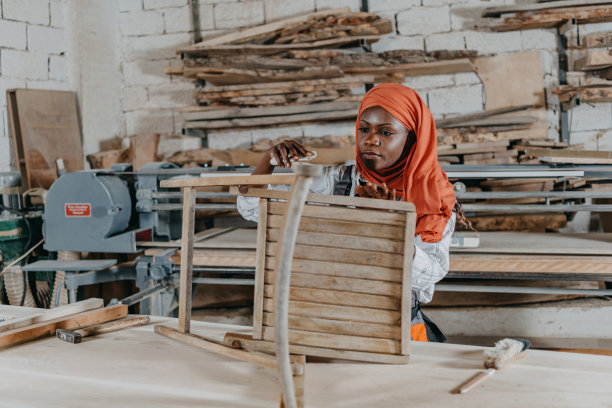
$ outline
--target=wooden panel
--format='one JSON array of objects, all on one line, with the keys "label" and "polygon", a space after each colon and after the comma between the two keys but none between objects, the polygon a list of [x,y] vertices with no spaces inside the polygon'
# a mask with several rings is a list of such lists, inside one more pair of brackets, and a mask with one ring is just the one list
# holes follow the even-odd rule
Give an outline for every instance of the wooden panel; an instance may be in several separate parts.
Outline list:
[{"label": "wooden panel", "polygon": [[[320,203],[341,206],[345,207],[349,206],[361,208],[385,210],[405,211],[415,212],[414,204],[406,202],[356,197],[350,197],[335,195],[318,194],[310,193],[305,200],[310,203]],[[229,189],[231,194],[247,196],[251,196],[284,200],[288,200],[290,195],[290,191],[272,190],[257,188],[251,188],[250,186],[246,192],[242,192],[233,187]],[[278,214],[277,211],[272,213]]]},{"label": "wooden panel", "polygon": [[[298,231],[347,235],[360,236],[364,236],[389,239],[394,240],[403,240],[404,236],[404,230],[401,226],[373,224],[325,219],[306,217],[302,217]],[[272,228],[281,228],[282,224],[282,215],[268,215],[268,226]]]},{"label": "wooden panel", "polygon": [[[407,364],[409,361],[409,356],[365,352],[361,352],[346,350],[339,350],[290,344],[290,352],[296,354],[302,354],[310,356],[316,356],[328,358],[342,359],[387,364]],[[275,353],[275,346],[273,342],[253,339],[248,335],[233,333],[226,333],[224,340],[225,345],[234,345],[237,340],[243,348],[271,353]]]},{"label": "wooden panel", "polygon": [[230,186],[245,185],[278,184],[291,184],[295,181],[296,175],[291,174],[250,175],[241,174],[239,175],[216,177],[197,177],[178,179],[161,180],[160,186],[165,188],[188,187]]},{"label": "wooden panel", "polygon": [[[389,254],[348,249],[330,248],[297,244],[294,250],[294,258],[335,262],[346,262],[346,263],[399,268],[403,268],[403,256],[398,254]],[[276,256],[278,251],[278,243],[269,243],[266,248],[266,255],[271,256]]]},{"label": "wooden panel", "polygon": [[[385,339],[350,336],[309,332],[296,330],[289,330],[289,340],[291,344],[320,347],[325,347],[335,349],[382,353],[387,354],[399,354],[400,350],[400,344],[396,341]],[[268,327],[264,327],[263,332],[263,339],[270,341],[274,341],[274,328]]]},{"label": "wooden panel", "polygon": [[[329,206],[315,205],[307,205],[304,207],[303,216],[308,217],[313,217],[325,219],[339,220],[356,221],[368,223],[398,225],[404,224],[404,214],[370,210],[355,209]],[[285,204],[278,202],[269,202],[269,214],[282,215],[284,211]]]},{"label": "wooden panel", "polygon": [[[398,283],[370,280],[346,278],[344,277],[334,277],[302,273],[291,273],[291,286],[345,291],[350,292],[401,297],[402,285]],[[275,272],[271,271],[266,271],[265,280],[265,284],[274,284],[275,276]]]},{"label": "wooden panel", "polygon": [[[362,307],[386,310],[394,310],[396,311],[400,309],[400,299],[395,297],[340,291],[322,289],[290,287],[290,300],[310,302],[314,303]],[[265,285],[264,292],[265,297],[270,298],[275,298],[275,291],[273,285]]]},{"label": "wooden panel", "polygon": [[[294,316],[313,317],[360,322],[371,323],[394,325],[399,325],[400,321],[400,312],[375,309],[370,309],[355,307],[331,305],[321,305],[304,302],[289,301],[289,314]],[[274,299],[264,298],[264,312],[274,312]]]},{"label": "wooden panel", "polygon": [[[289,328],[297,330],[326,333],[371,337],[374,338],[383,338],[396,340],[400,340],[401,332],[399,327],[395,326],[347,321],[343,321],[315,318],[293,316],[289,316]],[[275,317],[274,313],[264,313],[264,325],[270,327],[275,327]]]},{"label": "wooden panel", "polygon": [[[194,251],[192,262],[194,266],[229,266],[252,267],[256,267],[256,251],[252,250],[233,250],[219,249],[217,250],[198,250]],[[181,254],[179,251],[178,254],[170,258],[175,263],[180,263],[181,258]],[[155,254],[155,250],[147,250],[144,254]],[[161,250],[157,250],[157,252],[161,252]]]},{"label": "wooden panel", "polygon": [[[375,266],[350,264],[309,260],[294,259],[292,265],[292,273],[301,272],[316,275],[356,278],[371,280],[376,280],[402,283],[402,270],[398,269]],[[269,255],[266,259],[266,268],[270,270],[275,270],[276,258]]]},{"label": "wooden panel", "polygon": [[41,337],[50,336],[54,336],[56,329],[76,330],[80,328],[114,320],[127,316],[127,305],[116,305],[88,311],[43,322],[28,326],[6,331],[0,334],[0,347],[5,347],[14,345],[33,340]]},{"label": "wooden panel", "polygon": [[196,193],[194,188],[183,188],[182,234],[181,243],[180,277],[179,296],[178,325],[178,330],[182,333],[189,333],[192,304],[192,279],[193,247]]},{"label": "wooden panel", "polygon": [[[378,238],[373,238],[362,235],[362,237],[333,234],[318,233],[299,231],[296,240],[296,244],[311,245],[339,248],[365,250],[387,253],[402,253],[404,248],[404,241],[397,241]],[[281,229],[268,229],[268,240],[272,242],[278,242],[281,234]]]},{"label": "wooden panel", "polygon": [[257,235],[257,242],[258,250],[256,254],[256,270],[254,290],[253,333],[253,338],[257,339],[261,339],[262,333],[262,322],[263,310],[264,288],[265,264],[266,233],[267,228],[267,205],[268,201],[265,199],[259,199],[259,217]]},{"label": "wooden panel", "polygon": [[23,152],[23,156],[17,156],[14,160],[24,159],[26,172],[22,181],[24,189],[39,187],[48,189],[57,177],[56,160],[62,158],[67,171],[72,172],[84,169],[80,129],[78,119],[76,96],[75,92],[23,89],[9,91],[15,95],[8,100],[16,102],[11,108],[10,121],[18,118],[19,124],[10,126],[11,130],[19,130],[19,133],[13,135],[13,141],[16,145],[18,152]]},{"label": "wooden panel", "polygon": [[415,232],[416,214],[410,213],[406,215],[405,232],[405,242],[402,292],[401,303],[401,354],[410,355],[411,330],[412,290],[412,263],[415,250],[413,238]]},{"label": "wooden panel", "polygon": [[586,256],[582,257],[576,256],[512,255],[480,255],[452,254],[450,258],[450,270],[454,271],[475,272],[531,272],[536,273],[545,272],[550,273],[554,272],[559,274],[559,279],[563,279],[563,274],[570,274],[577,273],[588,274],[594,276],[598,274],[608,274],[612,273],[612,257],[606,257]]}]

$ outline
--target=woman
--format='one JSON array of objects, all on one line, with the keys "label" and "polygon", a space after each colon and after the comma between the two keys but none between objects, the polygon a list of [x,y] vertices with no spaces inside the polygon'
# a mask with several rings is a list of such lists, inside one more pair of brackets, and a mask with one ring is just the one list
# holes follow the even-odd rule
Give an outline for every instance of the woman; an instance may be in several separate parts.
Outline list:
[{"label": "woman", "polygon": [[[456,201],[453,188],[437,160],[437,146],[435,125],[431,112],[414,90],[399,84],[382,84],[373,88],[364,96],[357,116],[356,143],[357,153],[355,166],[338,165],[326,168],[323,176],[315,180],[310,190],[315,193],[368,197],[380,199],[401,199],[415,204],[417,217],[412,279],[413,299],[411,337],[417,341],[446,341],[445,337],[435,324],[420,312],[420,304],[432,301],[435,283],[442,279],[448,271],[450,242],[455,226],[456,212]],[[290,139],[270,148],[252,174],[270,174],[275,167],[269,163],[273,157],[281,167],[290,167],[292,161],[301,156],[312,155],[304,147]],[[245,219],[257,221],[257,198],[238,197],[238,209]],[[276,186],[280,189],[288,189],[288,186]]]}]

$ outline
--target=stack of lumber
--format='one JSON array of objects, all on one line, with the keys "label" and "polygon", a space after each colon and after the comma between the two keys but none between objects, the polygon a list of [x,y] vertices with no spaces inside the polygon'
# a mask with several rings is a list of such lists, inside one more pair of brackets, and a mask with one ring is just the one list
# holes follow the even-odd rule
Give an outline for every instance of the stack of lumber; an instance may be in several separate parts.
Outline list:
[{"label": "stack of lumber", "polygon": [[[365,46],[392,31],[392,22],[368,12],[353,12],[347,7],[316,12],[275,22],[212,38],[178,51],[183,57],[183,65],[168,67],[166,73],[204,81],[214,85],[201,88],[194,94],[198,105],[182,109],[185,129],[224,131],[338,120],[354,120],[360,100],[365,92],[366,84],[385,82],[400,82],[410,75],[430,75],[475,71],[470,58],[477,54],[472,51],[436,51],[427,53],[421,50],[395,50],[378,53],[364,52],[354,46]],[[339,50],[345,47],[354,47],[347,50]]]},{"label": "stack of lumber", "polygon": [[567,0],[563,1],[540,2],[535,4],[521,4],[488,8],[483,11],[482,16],[495,18],[502,17],[501,21],[495,23],[491,28],[496,31],[507,31],[558,27],[569,21],[574,21],[579,24],[606,22],[612,21],[612,1],[584,0]]},{"label": "stack of lumber", "polygon": [[74,330],[122,318],[128,315],[127,305],[118,305],[103,307],[103,299],[94,298],[58,307],[52,310],[28,308],[23,308],[15,306],[0,305],[0,348],[4,348],[49,336],[55,336],[56,329]]}]

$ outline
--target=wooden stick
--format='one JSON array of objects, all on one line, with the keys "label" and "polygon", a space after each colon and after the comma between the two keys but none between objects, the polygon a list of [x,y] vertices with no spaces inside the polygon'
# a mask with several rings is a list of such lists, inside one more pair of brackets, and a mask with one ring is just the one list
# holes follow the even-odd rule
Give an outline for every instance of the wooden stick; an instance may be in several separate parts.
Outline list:
[{"label": "wooden stick", "polygon": [[455,392],[463,394],[468,392],[472,389],[478,385],[483,382],[495,373],[496,369],[487,369],[476,374],[464,383],[459,386]]},{"label": "wooden stick", "polygon": [[189,333],[192,301],[192,275],[193,253],[193,245],[195,214],[195,208],[196,194],[195,189],[187,187],[183,189],[184,196],[183,199],[183,217],[182,230],[181,253],[180,272],[179,305],[178,328],[181,333]]}]

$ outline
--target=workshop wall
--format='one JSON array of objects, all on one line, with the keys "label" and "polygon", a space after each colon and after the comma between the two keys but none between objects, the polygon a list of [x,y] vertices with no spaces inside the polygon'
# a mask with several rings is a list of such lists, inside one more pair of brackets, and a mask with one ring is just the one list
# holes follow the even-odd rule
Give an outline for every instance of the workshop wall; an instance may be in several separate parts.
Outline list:
[{"label": "workshop wall", "polygon": [[13,88],[29,88],[65,90],[69,89],[66,58],[67,44],[65,25],[65,2],[60,0],[1,0],[0,5],[0,171],[8,171],[11,166],[11,151],[8,131],[6,97],[6,90]]},{"label": "workshop wall", "polygon": [[[85,154],[97,151],[109,140],[142,133],[161,133],[160,153],[169,154],[175,151],[200,147],[201,139],[181,137],[181,119],[175,108],[193,104],[194,82],[164,74],[164,67],[179,64],[176,49],[194,42],[189,0],[119,0],[102,2],[94,0],[0,0],[0,122],[0,169],[9,168],[9,156],[4,89],[14,87],[74,90],[78,93],[82,118]],[[400,49],[442,50],[475,50],[481,55],[499,55],[531,50],[540,51],[547,94],[549,137],[558,138],[559,107],[557,98],[549,92],[558,84],[557,42],[554,28],[496,33],[478,30],[491,22],[479,16],[485,7],[515,3],[515,0],[368,0],[369,10],[391,20],[395,32],[373,45],[373,51]],[[199,20],[202,37],[320,9],[348,5],[354,12],[360,9],[362,0],[199,0]],[[484,107],[484,89],[477,74],[462,74],[410,77],[405,84],[416,89],[427,102],[436,118],[479,111]],[[583,104],[570,112],[571,143],[585,143],[585,149],[612,149],[612,103],[602,103],[595,105]],[[229,134],[210,132],[208,139],[209,147],[221,149],[248,145],[265,138],[353,134],[353,122],[337,122],[324,125],[295,126],[268,130],[251,130]],[[580,33],[612,31],[612,23],[580,25]]]}]

